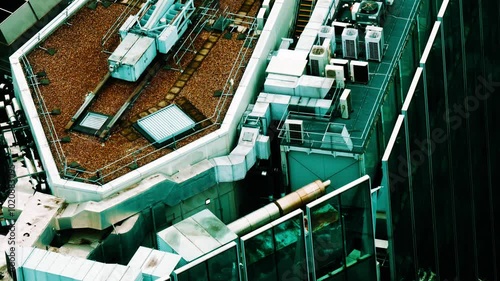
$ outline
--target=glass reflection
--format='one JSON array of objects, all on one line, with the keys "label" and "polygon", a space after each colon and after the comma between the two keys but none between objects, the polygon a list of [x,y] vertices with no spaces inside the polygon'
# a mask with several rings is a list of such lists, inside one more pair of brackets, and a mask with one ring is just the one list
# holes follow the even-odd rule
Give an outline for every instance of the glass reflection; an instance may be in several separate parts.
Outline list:
[{"label": "glass reflection", "polygon": [[173,275],[176,276],[178,281],[197,281],[201,280],[214,281],[240,281],[238,266],[239,262],[238,258],[239,252],[236,243],[232,242],[199,259],[174,271]]},{"label": "glass reflection", "polygon": [[376,280],[376,264],[375,257],[371,199],[369,177],[366,176],[323,197],[307,205],[309,224],[308,228],[313,252],[314,276],[315,280]]},{"label": "glass reflection", "polygon": [[245,262],[246,266],[247,280],[263,280],[267,281],[278,280],[308,280],[308,272],[305,245],[303,222],[303,214],[301,210],[297,210],[290,214],[244,236],[241,239],[243,245]]},{"label": "glass reflection", "polygon": [[326,275],[331,272],[341,268],[345,265],[345,255],[343,233],[343,228],[340,219],[340,210],[339,197],[334,197],[312,208],[311,213],[312,240],[313,252],[315,263],[316,276],[319,277]]}]

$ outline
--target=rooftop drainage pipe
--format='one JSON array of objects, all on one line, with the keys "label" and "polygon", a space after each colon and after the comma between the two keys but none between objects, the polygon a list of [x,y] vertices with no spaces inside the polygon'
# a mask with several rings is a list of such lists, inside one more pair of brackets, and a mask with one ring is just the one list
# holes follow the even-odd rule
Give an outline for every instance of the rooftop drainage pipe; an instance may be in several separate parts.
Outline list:
[{"label": "rooftop drainage pipe", "polygon": [[317,180],[313,182],[257,210],[227,225],[229,229],[239,236],[242,236],[282,216],[291,212],[320,197],[326,193],[326,187],[330,185],[330,179],[324,182]]}]

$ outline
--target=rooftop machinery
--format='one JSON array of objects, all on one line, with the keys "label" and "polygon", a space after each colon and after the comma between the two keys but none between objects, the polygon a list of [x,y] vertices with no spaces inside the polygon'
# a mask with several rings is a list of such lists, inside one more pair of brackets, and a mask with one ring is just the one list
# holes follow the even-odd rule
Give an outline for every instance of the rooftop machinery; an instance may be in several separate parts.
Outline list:
[{"label": "rooftop machinery", "polygon": [[158,52],[164,54],[168,53],[186,30],[190,22],[190,18],[193,14],[195,10],[193,0],[148,0],[139,11],[136,15],[130,15],[118,31],[122,40],[120,44],[108,59],[109,71],[112,77],[123,80],[133,82],[137,81],[143,72],[156,56]]}]

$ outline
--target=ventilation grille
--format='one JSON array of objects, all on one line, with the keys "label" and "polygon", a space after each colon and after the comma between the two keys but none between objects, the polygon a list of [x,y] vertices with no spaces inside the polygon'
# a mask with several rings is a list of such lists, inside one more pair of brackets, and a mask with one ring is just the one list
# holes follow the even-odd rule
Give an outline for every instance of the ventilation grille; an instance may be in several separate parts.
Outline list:
[{"label": "ventilation grille", "polygon": [[357,57],[356,50],[356,45],[354,40],[346,40],[345,43],[346,53],[345,51],[345,56],[348,57],[356,58]]},{"label": "ventilation grille", "polygon": [[314,76],[319,76],[320,72],[319,74],[319,64],[318,60],[311,60],[311,74]]},{"label": "ventilation grille", "polygon": [[374,60],[380,60],[379,45],[378,43],[373,42],[369,42],[369,59]]}]

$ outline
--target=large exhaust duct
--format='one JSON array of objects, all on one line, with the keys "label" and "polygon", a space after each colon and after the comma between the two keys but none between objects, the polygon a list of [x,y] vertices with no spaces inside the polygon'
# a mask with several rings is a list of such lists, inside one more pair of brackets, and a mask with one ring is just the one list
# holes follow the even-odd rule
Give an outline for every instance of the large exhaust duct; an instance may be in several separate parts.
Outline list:
[{"label": "large exhaust duct", "polygon": [[282,216],[291,212],[320,197],[326,193],[326,187],[330,185],[330,179],[324,182],[317,180],[313,182],[257,210],[227,225],[229,229],[239,236],[244,235]]}]

